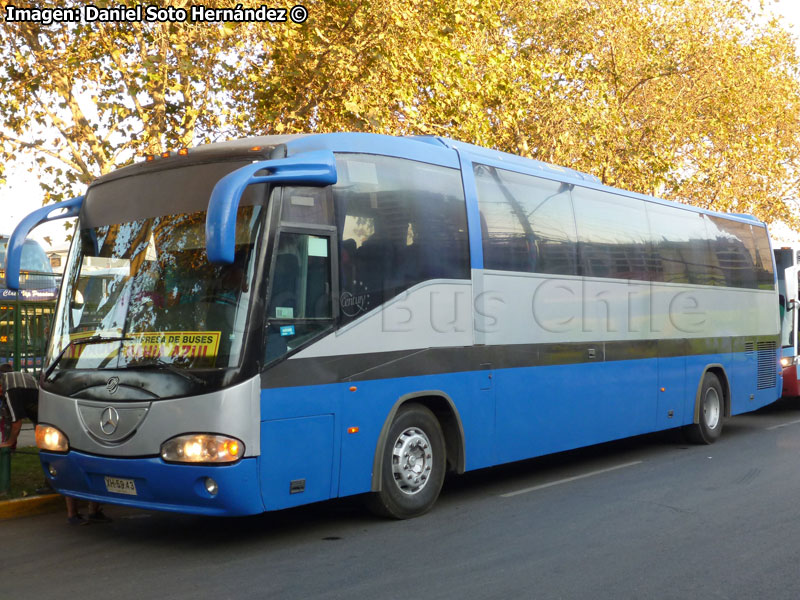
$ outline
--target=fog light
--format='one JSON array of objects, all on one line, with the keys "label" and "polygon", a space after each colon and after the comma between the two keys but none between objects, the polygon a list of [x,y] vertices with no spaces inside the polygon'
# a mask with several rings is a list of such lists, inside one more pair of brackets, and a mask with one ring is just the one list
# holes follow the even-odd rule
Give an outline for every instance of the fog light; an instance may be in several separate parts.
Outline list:
[{"label": "fog light", "polygon": [[53,477],[55,477],[57,476],[57,472],[56,468],[52,465],[48,465],[48,470],[49,474]]},{"label": "fog light", "polygon": [[784,357],[780,359],[780,363],[782,367],[787,367],[791,365],[793,360],[789,357]]},{"label": "fog light", "polygon": [[213,496],[218,493],[218,485],[216,481],[209,477],[205,478],[205,485],[207,492]]}]

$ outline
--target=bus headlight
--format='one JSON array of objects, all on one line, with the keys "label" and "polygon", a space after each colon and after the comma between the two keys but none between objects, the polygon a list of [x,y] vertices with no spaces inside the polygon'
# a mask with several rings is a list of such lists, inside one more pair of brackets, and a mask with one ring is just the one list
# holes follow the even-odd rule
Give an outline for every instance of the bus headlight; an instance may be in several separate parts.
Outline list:
[{"label": "bus headlight", "polygon": [[51,452],[57,452],[64,453],[69,451],[69,441],[65,434],[55,427],[48,425],[37,425],[35,431],[36,444],[39,449]]},{"label": "bus headlight", "polygon": [[780,360],[780,364],[783,369],[792,365],[796,365],[800,363],[800,355],[792,357],[782,357]]},{"label": "bus headlight", "polygon": [[221,435],[211,434],[190,434],[174,437],[161,445],[161,458],[168,462],[191,463],[228,463],[238,461],[244,455],[244,444],[237,439]]}]

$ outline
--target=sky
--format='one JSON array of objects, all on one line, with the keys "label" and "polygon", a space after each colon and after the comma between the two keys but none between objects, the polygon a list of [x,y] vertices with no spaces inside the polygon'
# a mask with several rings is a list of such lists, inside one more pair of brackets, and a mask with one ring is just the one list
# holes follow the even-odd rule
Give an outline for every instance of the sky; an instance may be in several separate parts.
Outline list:
[{"label": "sky", "polygon": [[[24,162],[6,166],[6,185],[0,186],[0,208],[3,212],[0,222],[0,234],[9,235],[23,217],[42,206],[43,193],[37,184],[35,174],[28,172],[29,163]],[[40,241],[46,250],[65,249],[68,245],[66,239],[67,231],[64,227],[65,220],[61,220],[39,226],[29,236]],[[786,25],[794,34],[798,42],[798,52],[800,52],[800,3],[795,0],[779,0],[773,7],[773,11],[782,16]],[[771,228],[773,237],[783,242],[794,242],[800,244],[800,234],[779,226]],[[45,240],[46,236],[50,241]]]}]

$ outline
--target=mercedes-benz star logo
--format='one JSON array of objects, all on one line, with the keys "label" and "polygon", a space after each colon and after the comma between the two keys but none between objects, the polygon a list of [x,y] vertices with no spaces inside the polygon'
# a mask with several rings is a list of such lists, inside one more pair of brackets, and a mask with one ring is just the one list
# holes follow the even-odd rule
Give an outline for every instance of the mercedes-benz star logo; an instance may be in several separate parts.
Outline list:
[{"label": "mercedes-benz star logo", "polygon": [[115,432],[119,423],[119,415],[117,410],[112,407],[106,407],[101,414],[100,427],[103,433],[110,435]]},{"label": "mercedes-benz star logo", "polygon": [[106,388],[109,394],[113,394],[117,391],[119,383],[119,377],[114,376],[109,379],[106,384]]}]

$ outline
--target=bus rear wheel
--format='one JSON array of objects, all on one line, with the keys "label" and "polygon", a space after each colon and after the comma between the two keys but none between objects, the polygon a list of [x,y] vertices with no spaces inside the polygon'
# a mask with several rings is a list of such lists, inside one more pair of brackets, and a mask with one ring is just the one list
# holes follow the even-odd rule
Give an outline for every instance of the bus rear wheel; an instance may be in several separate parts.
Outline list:
[{"label": "bus rear wheel", "polygon": [[436,416],[427,408],[417,403],[400,407],[391,425],[382,453],[381,490],[370,495],[368,502],[369,509],[379,515],[399,519],[407,519],[422,515],[431,509],[438,497],[444,480],[446,460],[444,435]]},{"label": "bus rear wheel", "polygon": [[699,422],[686,426],[684,431],[690,442],[697,444],[712,444],[720,437],[722,431],[724,410],[724,396],[722,387],[717,376],[711,372],[704,375],[700,396],[699,415]]}]

